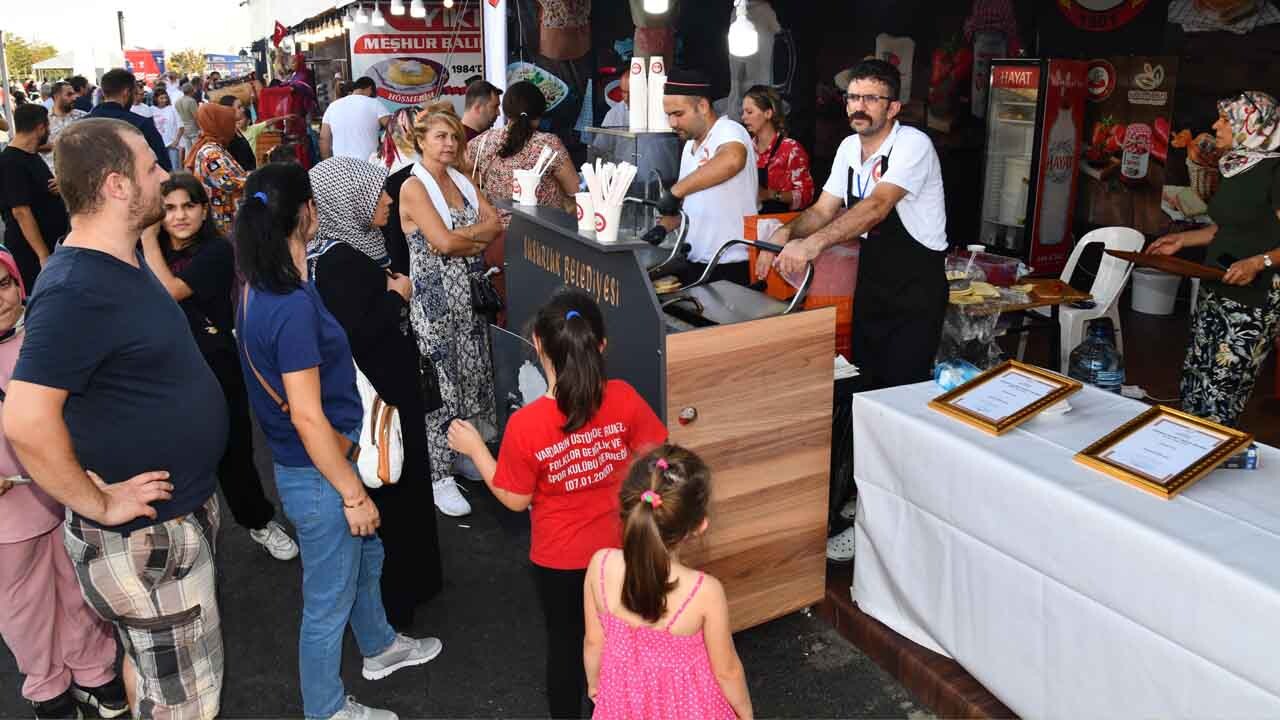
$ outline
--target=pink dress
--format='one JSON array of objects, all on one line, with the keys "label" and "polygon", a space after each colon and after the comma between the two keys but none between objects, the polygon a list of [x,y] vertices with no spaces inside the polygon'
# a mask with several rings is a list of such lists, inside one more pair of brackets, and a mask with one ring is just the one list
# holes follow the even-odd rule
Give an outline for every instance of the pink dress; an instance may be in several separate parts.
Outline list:
[{"label": "pink dress", "polygon": [[605,634],[598,689],[593,718],[607,720],[617,718],[633,720],[684,720],[691,718],[731,720],[736,717],[713,673],[702,630],[690,636],[672,635],[670,630],[701,586],[705,574],[699,573],[692,590],[669,621],[661,630],[644,626],[633,626],[610,612],[604,582],[604,567],[613,551],[609,550],[602,560],[600,570],[601,597],[603,610],[599,615]]}]

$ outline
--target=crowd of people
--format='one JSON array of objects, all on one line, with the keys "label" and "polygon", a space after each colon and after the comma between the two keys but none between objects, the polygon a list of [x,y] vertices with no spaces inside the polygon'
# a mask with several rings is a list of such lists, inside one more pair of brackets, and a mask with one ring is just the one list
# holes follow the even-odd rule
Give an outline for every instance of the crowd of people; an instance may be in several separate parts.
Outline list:
[{"label": "crowd of people", "polygon": [[[604,376],[606,332],[601,311],[588,295],[565,291],[542,308],[531,334],[550,388],[546,396],[512,416],[496,459],[493,373],[486,332],[496,310],[476,304],[474,283],[486,280],[509,219],[490,199],[510,198],[511,171],[549,146],[557,156],[538,197],[563,209],[579,186],[567,149],[557,137],[536,130],[547,104],[534,84],[475,85],[461,117],[448,102],[387,113],[362,81],[323,114],[320,162],[275,161],[257,168],[234,149],[245,109],[198,99],[192,85],[154,88],[148,114],[134,111],[142,92],[129,72],[114,69],[101,77],[102,101],[81,112],[73,82],[57,87],[54,114],[32,102],[15,111],[16,134],[0,160],[8,251],[0,252],[0,379],[6,436],[0,449],[0,573],[5,579],[0,631],[27,678],[22,690],[39,718],[75,717],[83,706],[105,716],[209,718],[219,714],[223,669],[222,624],[217,601],[217,542],[224,501],[237,525],[280,562],[301,556],[303,602],[298,667],[304,715],[317,718],[395,718],[393,712],[355,702],[341,683],[342,635],[351,627],[368,680],[432,661],[444,650],[438,638],[408,636],[417,609],[445,587],[434,515],[423,506],[457,517],[471,512],[457,478],[483,482],[504,506],[531,516],[530,562],[546,623],[548,709],[553,717],[579,717],[589,697],[599,718],[650,715],[658,697],[676,715],[751,717],[743,670],[733,646],[724,591],[715,579],[679,564],[680,544],[706,531],[711,473],[695,455],[668,444],[665,427],[631,386]],[[398,412],[405,454],[400,483],[368,482],[355,459],[366,414],[356,376]],[[566,453],[599,452],[606,433],[612,467],[604,480],[563,476]],[[255,419],[270,450],[281,518],[253,461]],[[664,680],[653,688],[633,678],[641,665],[657,677],[675,660],[697,681]],[[499,104],[513,122],[492,129]]]}]

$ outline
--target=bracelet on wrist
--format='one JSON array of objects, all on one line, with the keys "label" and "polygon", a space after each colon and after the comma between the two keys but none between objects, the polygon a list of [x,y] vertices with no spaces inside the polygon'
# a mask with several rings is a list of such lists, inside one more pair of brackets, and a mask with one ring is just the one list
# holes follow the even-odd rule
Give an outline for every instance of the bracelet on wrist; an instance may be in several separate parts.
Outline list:
[{"label": "bracelet on wrist", "polygon": [[369,496],[366,494],[357,502],[353,504],[348,504],[344,498],[343,503],[343,507],[347,509],[356,509],[362,506],[369,500]]}]

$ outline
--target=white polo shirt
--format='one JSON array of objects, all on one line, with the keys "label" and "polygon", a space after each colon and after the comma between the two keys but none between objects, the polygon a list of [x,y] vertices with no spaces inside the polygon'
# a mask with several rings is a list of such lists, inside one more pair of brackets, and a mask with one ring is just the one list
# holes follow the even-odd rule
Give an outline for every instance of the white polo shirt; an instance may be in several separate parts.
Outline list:
[{"label": "white polo shirt", "polygon": [[[906,194],[895,206],[905,228],[911,236],[927,248],[938,251],[947,250],[945,201],[940,163],[932,143],[924,132],[895,122],[889,135],[878,149],[865,163],[861,162],[861,137],[856,133],[845,139],[838,148],[831,173],[822,191],[837,197],[844,204],[852,188],[854,197],[868,197],[879,182],[888,182],[905,190]],[[881,159],[888,155],[888,168],[881,177]],[[851,188],[849,173],[851,166],[855,170]]]},{"label": "white polo shirt", "polygon": [[381,130],[381,118],[391,115],[390,110],[377,99],[354,93],[329,104],[321,123],[330,125],[332,136],[332,155],[366,160],[376,151]]},{"label": "white polo shirt", "polygon": [[[741,143],[747,151],[746,164],[736,175],[718,185],[689,195],[683,200],[683,207],[689,217],[690,225],[686,241],[692,246],[688,258],[693,262],[708,263],[723,243],[731,239],[741,239],[744,235],[744,218],[758,212],[758,178],[754,145],[746,129],[740,124],[723,115],[713,125],[703,143],[695,150],[693,140],[687,141],[681,156],[679,179],[683,179],[711,160],[722,145],[729,143]],[[736,245],[726,250],[719,263],[746,262],[748,255],[746,246]]]}]

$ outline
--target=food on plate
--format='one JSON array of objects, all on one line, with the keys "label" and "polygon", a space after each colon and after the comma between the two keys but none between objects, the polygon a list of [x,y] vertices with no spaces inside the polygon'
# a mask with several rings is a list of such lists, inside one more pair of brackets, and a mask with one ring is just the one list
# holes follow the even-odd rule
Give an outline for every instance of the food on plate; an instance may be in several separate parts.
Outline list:
[{"label": "food on plate", "polygon": [[410,58],[399,58],[390,61],[387,71],[387,77],[392,83],[405,87],[413,87],[432,84],[436,78],[436,70],[424,61]]},{"label": "food on plate", "polygon": [[971,289],[972,293],[978,296],[986,298],[998,298],[1000,294],[999,290],[993,285],[989,283],[980,281],[975,281],[971,283]]},{"label": "food on plate", "polygon": [[969,305],[980,304],[984,302],[985,298],[979,295],[971,293],[951,293],[949,299],[950,304],[963,305]]},{"label": "food on plate", "polygon": [[1163,198],[1168,206],[1188,218],[1199,217],[1207,212],[1207,206],[1203,199],[1199,196],[1193,188],[1186,186],[1168,186],[1164,189]]},{"label": "food on plate", "polygon": [[525,62],[516,62],[508,66],[508,84],[523,81],[528,81],[536,85],[542,92],[546,101],[548,111],[559,105],[569,93],[569,88],[560,78],[535,65]]}]

